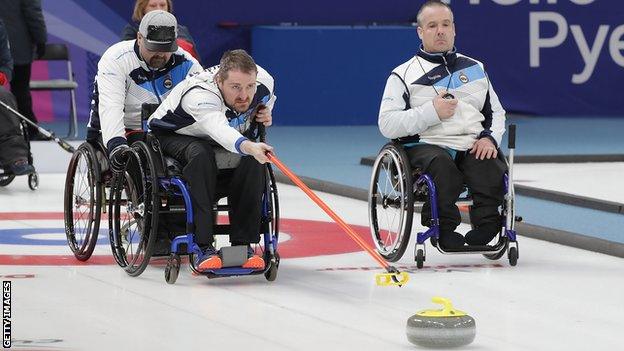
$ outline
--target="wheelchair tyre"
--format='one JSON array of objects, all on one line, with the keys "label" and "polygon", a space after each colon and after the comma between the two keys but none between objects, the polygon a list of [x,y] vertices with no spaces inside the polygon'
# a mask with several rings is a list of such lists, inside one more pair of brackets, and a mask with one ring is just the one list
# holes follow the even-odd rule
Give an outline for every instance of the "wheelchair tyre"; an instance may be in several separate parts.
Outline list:
[{"label": "wheelchair tyre", "polygon": [[378,252],[388,261],[395,262],[401,258],[405,251],[409,241],[412,224],[414,207],[413,192],[413,182],[407,155],[402,146],[392,143],[388,143],[381,150],[375,161],[369,191],[369,221],[372,238]]},{"label": "wheelchair tyre", "polygon": [[[269,263],[273,261],[276,254],[279,263],[279,256],[277,252],[279,236],[279,203],[278,192],[274,174],[271,166],[267,164],[266,169],[266,185],[263,196],[262,203],[261,234],[264,236],[259,244],[251,244],[255,252],[260,252],[265,262]],[[271,268],[267,263],[267,269],[265,273]]]},{"label": "wheelchair tyre", "polygon": [[0,176],[0,186],[3,187],[8,185],[14,180],[15,176],[16,175],[4,175]]},{"label": "wheelchair tyre", "polygon": [[35,172],[28,175],[28,185],[30,189],[34,191],[38,189],[39,183],[38,173]]},{"label": "wheelchair tyre", "polygon": [[155,160],[147,145],[140,141],[133,144],[128,153],[128,159],[124,173],[115,173],[112,184],[109,206],[109,236],[112,252],[118,264],[125,269],[126,273],[131,276],[139,276],[146,268],[153,252],[157,235],[158,221],[158,206],[153,205],[161,201],[158,195],[159,185],[155,170]]},{"label": "wheelchair tyre", "polygon": [[97,242],[100,224],[102,199],[102,188],[99,180],[100,166],[97,160],[95,150],[91,144],[83,143],[72,156],[67,170],[64,193],[64,215],[65,231],[69,247],[78,261],[86,261],[91,257]]},{"label": "wheelchair tyre", "polygon": [[425,259],[424,250],[420,249],[418,249],[416,253],[415,261],[418,269],[422,269],[423,268]]},{"label": "wheelchair tyre", "polygon": [[511,266],[516,266],[519,255],[518,254],[518,249],[515,247],[510,247],[509,250],[508,256],[509,262]]},{"label": "wheelchair tyre", "polygon": [[264,274],[266,279],[269,281],[275,281],[277,277],[278,270],[280,261],[280,257],[278,253],[275,253],[275,254],[270,261],[270,265],[268,269]]},{"label": "wheelchair tyre", "polygon": [[171,254],[168,259],[167,264],[164,271],[165,279],[168,284],[174,284],[178,277],[180,269],[181,264],[181,260],[179,255],[175,254]]}]

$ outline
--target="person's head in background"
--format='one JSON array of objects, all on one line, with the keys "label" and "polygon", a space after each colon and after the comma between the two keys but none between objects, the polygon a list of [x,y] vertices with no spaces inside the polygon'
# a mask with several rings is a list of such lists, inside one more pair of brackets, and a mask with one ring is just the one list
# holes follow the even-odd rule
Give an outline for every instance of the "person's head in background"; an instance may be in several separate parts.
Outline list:
[{"label": "person's head in background", "polygon": [[176,41],[177,35],[177,21],[174,15],[168,12],[161,10],[155,10],[147,13],[140,22],[139,29],[137,33],[137,42],[141,56],[151,69],[159,69],[164,67],[170,59],[172,55],[178,48]]},{"label": "person's head in background", "polygon": [[422,5],[417,15],[417,33],[422,42],[425,51],[431,53],[441,53],[449,51],[453,48],[455,39],[455,30],[453,13],[449,5],[438,0],[429,0]]},{"label": "person's head in background", "polygon": [[156,10],[161,10],[173,13],[173,7],[172,0],[137,0],[134,7],[132,19],[136,22],[140,22],[145,14],[151,11]]}]

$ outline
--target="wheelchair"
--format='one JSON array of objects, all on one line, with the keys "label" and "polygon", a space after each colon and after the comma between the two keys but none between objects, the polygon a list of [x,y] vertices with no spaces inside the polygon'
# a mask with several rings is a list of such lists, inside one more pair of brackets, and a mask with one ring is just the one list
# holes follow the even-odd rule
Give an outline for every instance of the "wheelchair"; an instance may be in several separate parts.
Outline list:
[{"label": "wheelchair", "polygon": [[[265,268],[261,270],[240,267],[245,261],[235,265],[227,265],[226,250],[224,246],[221,251],[224,263],[224,268],[200,272],[194,266],[194,257],[202,253],[194,238],[194,225],[193,208],[188,187],[182,176],[182,166],[174,159],[163,155],[157,138],[152,133],[147,133],[145,140],[133,143],[129,149],[125,172],[115,173],[110,185],[109,212],[109,239],[112,252],[117,264],[125,270],[128,275],[135,277],[143,273],[152,257],[168,257],[164,273],[166,282],[173,285],[178,277],[181,265],[181,256],[189,255],[189,266],[193,274],[214,278],[234,276],[263,274],[268,281],[276,280],[280,259],[278,251],[279,219],[279,204],[275,177],[270,164],[266,165],[266,183],[262,198],[262,214],[259,228],[262,238],[259,244],[252,244],[252,249],[264,258]],[[227,235],[229,231],[229,224],[215,224],[214,235]],[[216,222],[218,212],[228,211],[229,207],[217,201],[213,206]],[[217,153],[217,158],[231,154],[224,150],[222,154]],[[167,245],[156,245],[160,242]]]},{"label": "wheelchair", "polygon": [[[398,141],[389,142],[382,148],[375,160],[368,196],[370,230],[376,249],[382,257],[391,262],[399,261],[406,250],[410,239],[414,211],[421,208],[427,200],[431,205],[431,224],[427,231],[417,233],[414,255],[417,267],[422,269],[426,256],[425,240],[430,239],[431,244],[444,254],[481,254],[487,259],[498,260],[506,253],[511,266],[516,266],[519,255],[515,226],[522,218],[515,215],[515,196],[513,182],[513,160],[515,144],[515,125],[509,125],[509,161],[505,160],[500,149],[498,155],[508,164],[508,170],[503,177],[505,196],[500,211],[500,228],[495,244],[480,246],[467,246],[455,249],[446,249],[439,244],[439,221],[437,204],[436,187],[432,177],[418,169],[412,169],[404,146]],[[457,203],[460,207],[473,205],[466,187]]]},{"label": "wheelchair", "polygon": [[[0,187],[4,187],[9,185],[13,181],[16,176],[9,168],[5,168],[0,165]],[[20,127],[27,146],[27,150],[28,154],[27,159],[29,165],[33,165],[33,159],[31,151],[30,138],[27,131],[27,125],[25,121],[20,121]],[[39,183],[39,178],[38,174],[35,170],[34,172],[28,174],[28,185],[30,189],[34,191],[38,189]]]}]

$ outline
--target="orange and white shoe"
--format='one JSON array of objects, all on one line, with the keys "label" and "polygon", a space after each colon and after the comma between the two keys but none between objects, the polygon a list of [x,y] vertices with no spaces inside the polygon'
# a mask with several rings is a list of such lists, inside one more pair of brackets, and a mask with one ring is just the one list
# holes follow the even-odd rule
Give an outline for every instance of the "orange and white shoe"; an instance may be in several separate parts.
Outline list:
[{"label": "orange and white shoe", "polygon": [[198,256],[195,260],[195,268],[200,272],[211,270],[216,270],[222,268],[222,261],[218,254],[213,250],[209,249],[202,255]]},{"label": "orange and white shoe", "polygon": [[242,266],[242,268],[254,269],[255,270],[260,270],[264,269],[265,265],[264,261],[260,256],[256,255],[252,255]]}]

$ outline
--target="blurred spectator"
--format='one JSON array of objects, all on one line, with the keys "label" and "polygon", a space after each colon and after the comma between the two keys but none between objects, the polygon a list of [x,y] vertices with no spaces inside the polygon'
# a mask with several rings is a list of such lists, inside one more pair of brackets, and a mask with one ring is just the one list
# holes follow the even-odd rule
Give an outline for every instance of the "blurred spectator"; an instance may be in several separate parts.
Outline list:
[{"label": "blurred spectator", "polygon": [[[11,90],[17,102],[18,111],[35,123],[38,122],[32,108],[32,99],[29,86],[31,75],[31,65],[34,57],[41,57],[45,52],[45,46],[47,39],[47,34],[40,0],[1,0],[1,6],[0,17],[3,21],[7,32],[14,66],[13,71],[13,77],[11,81]],[[32,139],[40,139],[38,131],[35,127],[29,126],[29,132]]]},{"label": "blurred spectator", "polygon": [[[21,133],[20,125],[17,117],[3,106],[0,106],[0,168],[4,168],[9,169],[14,175],[22,175],[34,172],[34,167],[28,163],[28,146],[24,138]],[[8,43],[7,32],[1,19],[0,21],[0,101],[14,109],[16,108],[16,104],[15,99],[12,93],[4,88],[8,83],[12,75],[12,58]]]},{"label": "blurred spectator", "polygon": [[[162,10],[173,13],[173,5],[172,0],[137,0],[135,4],[132,18],[133,22],[127,25],[122,31],[121,40],[133,40],[137,38],[137,33],[140,21],[147,12],[155,10]],[[178,34],[177,45],[186,51],[199,61],[201,61],[196,49],[195,43],[189,32],[188,28],[182,25],[178,24]]]}]

